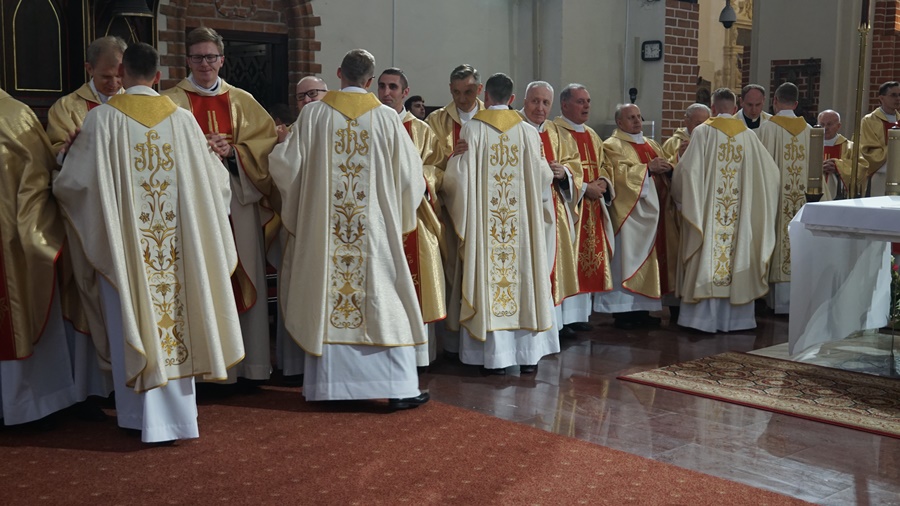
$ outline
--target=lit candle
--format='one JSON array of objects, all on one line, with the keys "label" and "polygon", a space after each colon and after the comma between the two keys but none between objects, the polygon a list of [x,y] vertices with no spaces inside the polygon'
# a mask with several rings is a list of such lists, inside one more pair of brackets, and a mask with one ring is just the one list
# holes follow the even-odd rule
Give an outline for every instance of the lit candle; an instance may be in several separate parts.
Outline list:
[{"label": "lit candle", "polygon": [[861,26],[868,26],[869,22],[869,8],[870,4],[869,0],[863,0],[862,9],[861,22]]},{"label": "lit candle", "polygon": [[809,156],[807,193],[811,195],[820,195],[822,191],[823,160],[824,156],[824,128],[818,126],[811,129],[809,144]]},{"label": "lit candle", "polygon": [[886,182],[885,195],[900,195],[900,128],[894,127],[888,131],[888,151],[886,173]]}]

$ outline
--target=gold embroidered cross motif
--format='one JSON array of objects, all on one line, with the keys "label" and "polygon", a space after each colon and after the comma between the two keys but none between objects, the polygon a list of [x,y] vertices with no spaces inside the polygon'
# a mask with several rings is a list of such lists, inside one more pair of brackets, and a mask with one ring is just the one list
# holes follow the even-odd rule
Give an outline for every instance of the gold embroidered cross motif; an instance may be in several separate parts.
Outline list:
[{"label": "gold embroidered cross motif", "polygon": [[788,231],[788,226],[794,216],[806,202],[805,191],[806,178],[804,176],[804,163],[806,159],[806,146],[800,143],[797,137],[792,137],[791,142],[785,145],[783,152],[783,158],[787,165],[783,170],[782,174],[783,186],[781,215],[781,234],[782,240],[780,246],[782,253],[782,261],[781,270],[786,275],[791,275],[790,252],[790,243]]},{"label": "gold embroidered cross motif", "polygon": [[369,131],[359,128],[358,120],[346,118],[347,126],[336,132],[337,139],[334,144],[334,154],[346,156],[346,160],[338,165],[339,172],[335,174],[332,185],[335,189],[332,195],[332,244],[333,248],[330,299],[332,308],[329,320],[332,326],[342,329],[354,329],[362,326],[365,297],[366,246],[368,191],[368,169],[367,165]]},{"label": "gold embroidered cross motif", "polygon": [[166,143],[161,146],[153,142],[160,139],[157,130],[150,130],[145,133],[146,142],[134,145],[134,167],[138,181],[135,191],[135,201],[139,203],[136,209],[146,275],[150,289],[150,295],[156,315],[158,335],[162,349],[166,353],[165,366],[182,364],[187,360],[189,353],[184,341],[184,302],[181,297],[183,287],[179,274],[182,269],[179,242],[177,217],[178,201],[177,186],[166,174],[174,170],[173,147]]},{"label": "gold embroidered cross motif", "polygon": [[732,282],[734,253],[735,249],[734,238],[740,205],[740,180],[737,176],[739,169],[731,164],[741,164],[743,157],[743,147],[734,143],[734,138],[729,137],[725,143],[718,146],[717,159],[719,163],[719,173],[721,177],[717,182],[714,213],[715,223],[713,234],[713,260],[714,264],[713,285],[718,286],[730,286]]},{"label": "gold embroidered cross motif", "polygon": [[489,216],[488,220],[490,267],[491,308],[494,315],[499,317],[512,316],[518,312],[517,295],[519,282],[518,275],[518,238],[519,190],[518,177],[514,170],[519,164],[518,145],[508,145],[509,135],[504,133],[499,136],[499,142],[490,146],[489,169],[489,178],[493,180],[492,196],[489,202]]}]

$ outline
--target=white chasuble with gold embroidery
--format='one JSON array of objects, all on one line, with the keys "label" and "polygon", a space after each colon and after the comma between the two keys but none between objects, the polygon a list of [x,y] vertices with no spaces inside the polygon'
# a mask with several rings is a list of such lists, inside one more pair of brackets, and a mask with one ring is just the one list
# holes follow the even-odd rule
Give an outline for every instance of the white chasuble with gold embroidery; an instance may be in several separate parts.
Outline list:
[{"label": "white chasuble with gold embroidery", "polygon": [[331,90],[322,101],[305,105],[298,123],[285,142],[277,146],[269,158],[270,172],[283,197],[283,224],[296,243],[282,267],[278,296],[288,304],[283,307],[287,332],[309,354],[321,357],[324,345],[410,346],[427,342],[416,292],[403,248],[403,234],[416,229],[416,211],[426,190],[421,158],[395,110],[381,104],[373,94]]},{"label": "white chasuble with gold embroidery", "polygon": [[135,87],[88,114],[83,127],[52,187],[66,217],[70,220],[91,265],[114,286],[121,300],[127,383],[139,392],[165,385],[171,379],[199,376],[205,379],[225,379],[227,368],[242,360],[244,351],[230,278],[238,260],[228,221],[228,203],[231,198],[227,172],[205,144],[205,137],[191,115],[147,87]]},{"label": "white chasuble with gold embroidery", "polygon": [[473,338],[484,341],[490,331],[517,330],[545,331],[553,326],[553,309],[544,228],[544,216],[552,216],[554,211],[549,189],[553,174],[541,156],[541,141],[535,129],[523,123],[517,112],[509,110],[488,110],[479,112],[462,130],[461,135],[470,144],[467,153],[450,158],[444,180],[445,204],[459,238],[462,269],[461,301],[451,301],[461,305],[460,322]]},{"label": "white chasuble with gold embroidery", "polygon": [[776,243],[769,274],[769,282],[789,282],[791,278],[790,238],[788,232],[788,225],[795,215],[806,202],[806,190],[808,182],[808,155],[810,128],[804,119],[791,115],[785,116],[784,111],[774,116],[757,130],[760,139],[780,170],[780,191],[776,221]]},{"label": "white chasuble with gold embroidery", "polygon": [[692,132],[691,143],[673,172],[672,194],[682,213],[681,243],[676,289],[683,302],[691,304],[707,299],[717,298],[726,299],[733,305],[748,304],[768,291],[767,275],[768,263],[775,245],[774,226],[779,184],[778,169],[755,134],[741,120],[724,117],[712,118]]}]

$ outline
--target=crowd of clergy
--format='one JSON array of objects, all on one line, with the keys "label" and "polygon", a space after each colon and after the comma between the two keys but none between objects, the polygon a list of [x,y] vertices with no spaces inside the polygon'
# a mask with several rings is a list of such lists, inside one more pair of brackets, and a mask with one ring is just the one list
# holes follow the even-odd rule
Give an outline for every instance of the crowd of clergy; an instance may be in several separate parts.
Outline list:
[{"label": "crowd of clergy", "polygon": [[[90,398],[114,396],[118,424],[150,443],[199,437],[195,382],[267,381],[275,367],[287,377],[301,377],[306,401],[384,399],[397,410],[427,403],[416,370],[440,358],[480,367],[485,374],[536,374],[540,359],[560,351],[560,341],[589,330],[592,313],[612,313],[615,327],[626,330],[660,325],[659,313],[676,325],[711,334],[756,328],[756,300],[764,300],[776,314],[789,312],[791,262],[788,224],[806,201],[810,125],[795,113],[799,91],[791,82],[780,85],[771,97],[772,115],[765,112],[766,88],[750,84],[737,96],[728,88],[714,91],[710,105],[690,104],[681,127],[662,145],[643,135],[644,121],[638,104],[622,104],[614,111],[616,130],[604,141],[591,126],[591,93],[576,82],[557,91],[545,80],[522,85],[522,108],[514,109],[515,83],[501,72],[485,80],[471,65],[459,65],[449,74],[450,103],[421,119],[425,101],[410,99],[410,81],[398,67],[376,73],[374,56],[362,49],[348,52],[337,72],[342,89],[329,91],[323,80],[310,75],[295,85],[299,117],[294,123],[275,121],[251,95],[219,77],[225,59],[222,36],[205,27],[188,34],[186,61],[191,73],[174,87],[157,93],[159,55],[151,46],[106,36],[89,45],[85,67],[91,80],[50,108],[46,132],[32,111],[0,89],[0,226],[0,398],[4,425],[39,421],[66,407],[96,417]],[[883,186],[887,129],[897,123],[900,83],[888,82],[880,90],[881,106],[862,120],[860,184],[875,195]],[[843,198],[849,186],[852,143],[840,134],[840,114],[828,109],[817,116],[824,129],[824,198]],[[278,270],[275,358],[271,356],[266,267]],[[562,115],[548,117],[557,99]]]}]

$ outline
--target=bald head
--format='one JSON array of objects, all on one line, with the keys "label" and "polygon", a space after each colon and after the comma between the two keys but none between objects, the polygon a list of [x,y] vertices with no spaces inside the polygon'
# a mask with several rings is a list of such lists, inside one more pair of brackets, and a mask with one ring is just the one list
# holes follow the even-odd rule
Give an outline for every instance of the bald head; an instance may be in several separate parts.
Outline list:
[{"label": "bald head", "polygon": [[618,106],[615,113],[615,119],[617,127],[622,131],[631,134],[641,134],[643,129],[641,111],[637,105],[633,104],[624,104]]},{"label": "bald head", "polygon": [[296,86],[296,98],[299,112],[305,105],[311,102],[321,100],[328,89],[326,83],[321,79],[315,76],[306,76],[299,81]]},{"label": "bald head", "polygon": [[841,119],[839,113],[831,109],[820,112],[817,118],[818,125],[824,128],[824,139],[829,140],[835,138],[841,126]]}]

